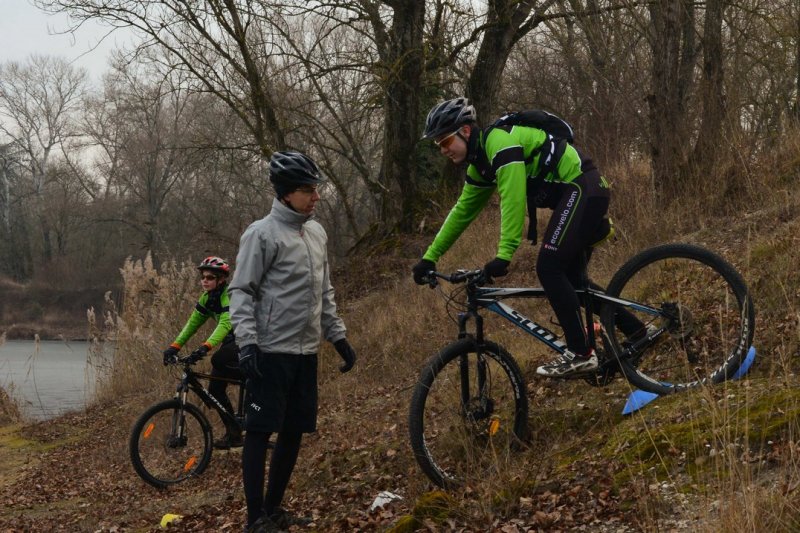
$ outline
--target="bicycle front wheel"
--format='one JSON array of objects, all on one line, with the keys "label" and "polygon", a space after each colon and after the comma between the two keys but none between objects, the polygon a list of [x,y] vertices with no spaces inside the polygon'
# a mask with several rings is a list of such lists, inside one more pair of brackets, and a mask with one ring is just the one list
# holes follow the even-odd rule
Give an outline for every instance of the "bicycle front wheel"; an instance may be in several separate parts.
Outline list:
[{"label": "bicycle front wheel", "polygon": [[[634,340],[645,335],[645,331],[621,333],[618,306],[607,305],[603,311],[603,321],[608,329],[612,345],[618,354],[622,354],[620,365],[628,380],[639,388],[662,395],[707,383],[718,383],[732,377],[745,359],[753,338],[755,312],[744,281],[735,268],[719,256],[702,247],[686,244],[668,244],[645,250],[627,261],[613,277],[606,294],[642,304],[626,307],[627,311],[649,328],[648,335],[661,330],[660,334],[649,340]],[[616,327],[608,328],[616,321]]]},{"label": "bicycle front wheel", "polygon": [[129,452],[134,469],[143,480],[156,487],[161,488],[178,483],[202,473],[209,463],[212,452],[212,431],[208,420],[197,407],[190,403],[182,404],[177,398],[155,404],[142,414],[133,426],[129,443]]},{"label": "bicycle front wheel", "polygon": [[411,444],[415,457],[423,471],[435,484],[445,488],[474,480],[483,480],[502,471],[509,461],[513,449],[526,439],[528,407],[524,378],[516,362],[510,354],[495,343],[487,342],[479,347],[474,339],[462,339],[449,345],[428,361],[413,392],[409,416],[409,427]]}]

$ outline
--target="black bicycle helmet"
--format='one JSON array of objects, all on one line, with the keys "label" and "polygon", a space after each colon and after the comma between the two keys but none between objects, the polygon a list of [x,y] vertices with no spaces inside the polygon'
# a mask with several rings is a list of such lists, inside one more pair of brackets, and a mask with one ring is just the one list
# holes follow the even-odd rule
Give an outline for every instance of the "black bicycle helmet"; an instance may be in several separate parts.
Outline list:
[{"label": "black bicycle helmet", "polygon": [[306,155],[296,151],[284,151],[280,152],[274,152],[271,157],[269,165],[270,181],[277,186],[296,188],[303,185],[318,185],[326,181],[326,179],[312,159]]},{"label": "black bicycle helmet", "polygon": [[474,107],[468,103],[467,98],[459,97],[438,104],[431,109],[427,115],[425,129],[422,139],[432,139],[455,131],[464,124],[468,124],[476,122],[476,113]]}]

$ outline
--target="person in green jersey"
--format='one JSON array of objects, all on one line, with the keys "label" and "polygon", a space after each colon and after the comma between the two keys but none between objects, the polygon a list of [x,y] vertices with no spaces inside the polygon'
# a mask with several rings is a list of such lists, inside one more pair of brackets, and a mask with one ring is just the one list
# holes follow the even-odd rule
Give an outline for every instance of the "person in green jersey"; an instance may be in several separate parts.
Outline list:
[{"label": "person in green jersey", "polygon": [[[591,373],[598,368],[597,354],[590,345],[575,289],[594,246],[610,234],[611,228],[607,214],[610,198],[609,186],[591,159],[564,140],[557,139],[543,129],[517,124],[482,129],[477,126],[475,109],[466,98],[460,97],[437,104],[428,113],[423,138],[432,139],[442,154],[457,165],[467,163],[465,183],[461,194],[432,243],[412,270],[415,283],[426,284],[429,271],[435,271],[436,263],[484,208],[495,190],[499,193],[501,218],[500,237],[495,257],[485,264],[484,272],[489,279],[506,275],[514,253],[521,243],[526,212],[531,209],[531,226],[535,228],[535,207],[550,208],[552,213],[541,242],[536,264],[536,273],[564,333],[567,350],[556,359],[537,368],[537,374],[548,377],[570,377]],[[617,325],[629,337],[646,334],[645,326],[629,313],[618,312]],[[537,236],[534,228],[527,237],[535,244]]]},{"label": "person in green jersey", "polygon": [[[198,266],[201,276],[201,284],[204,291],[184,327],[175,339],[163,353],[164,365],[176,362],[180,350],[209,318],[213,318],[217,324],[210,336],[196,349],[189,356],[190,361],[195,362],[205,357],[210,351],[219,346],[211,359],[212,367],[211,378],[208,389],[210,393],[227,411],[234,413],[233,407],[227,393],[227,379],[243,379],[238,367],[238,352],[230,318],[228,288],[227,282],[230,274],[230,266],[223,258],[211,256],[204,259]],[[214,447],[220,449],[242,446],[243,442],[241,428],[224,420],[226,432],[222,438],[215,440]]]}]

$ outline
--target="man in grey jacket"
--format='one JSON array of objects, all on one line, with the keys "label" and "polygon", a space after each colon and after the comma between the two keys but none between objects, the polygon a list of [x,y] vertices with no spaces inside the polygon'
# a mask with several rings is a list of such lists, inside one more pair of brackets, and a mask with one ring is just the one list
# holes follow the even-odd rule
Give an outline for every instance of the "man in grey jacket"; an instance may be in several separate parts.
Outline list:
[{"label": "man in grey jacket", "polygon": [[[317,399],[317,354],[321,337],[333,343],[345,363],[339,369],[345,373],[353,367],[357,355],[346,339],[346,327],[337,314],[327,258],[327,236],[321,225],[313,219],[314,206],[320,198],[317,188],[325,179],[314,162],[300,152],[275,152],[270,159],[270,177],[276,197],[269,215],[251,224],[241,237],[234,276],[229,288],[231,319],[240,350],[239,368],[248,380],[245,436],[242,460],[248,531],[270,531],[284,529],[304,521],[279,507],[299,453],[302,434],[316,431]],[[271,433],[278,434],[270,464],[266,495],[264,489],[266,454]]]}]

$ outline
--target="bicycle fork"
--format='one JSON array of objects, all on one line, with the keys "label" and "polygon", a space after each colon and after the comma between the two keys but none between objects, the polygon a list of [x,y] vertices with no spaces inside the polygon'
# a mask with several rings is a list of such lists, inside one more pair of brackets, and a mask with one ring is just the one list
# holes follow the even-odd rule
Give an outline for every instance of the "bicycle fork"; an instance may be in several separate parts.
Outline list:
[{"label": "bicycle fork", "polygon": [[185,434],[185,413],[184,406],[186,405],[188,393],[188,387],[182,382],[178,387],[174,396],[179,402],[180,407],[173,412],[172,420],[172,424],[169,441],[167,442],[168,447],[173,448],[184,446],[188,440]]},{"label": "bicycle fork", "polygon": [[459,330],[458,339],[468,338],[467,323],[473,317],[475,321],[476,359],[476,396],[472,396],[470,388],[470,371],[468,354],[460,356],[459,365],[462,413],[465,418],[473,423],[490,417],[494,410],[493,402],[487,394],[487,363],[482,354],[483,338],[483,317],[472,311],[459,313],[458,318]]}]

